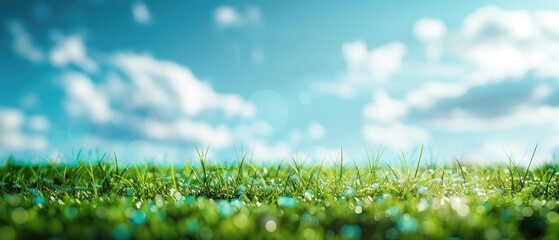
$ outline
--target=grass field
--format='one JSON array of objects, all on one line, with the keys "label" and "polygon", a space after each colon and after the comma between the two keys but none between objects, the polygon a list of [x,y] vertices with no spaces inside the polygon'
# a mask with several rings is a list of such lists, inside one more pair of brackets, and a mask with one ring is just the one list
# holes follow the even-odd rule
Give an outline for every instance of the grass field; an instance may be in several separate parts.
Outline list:
[{"label": "grass field", "polygon": [[199,151],[199,159],[185,162],[184,166],[122,166],[116,156],[101,155],[96,159],[83,159],[78,155],[71,167],[53,164],[38,166],[19,166],[14,158],[8,158],[0,169],[0,240],[17,239],[221,239],[418,239],[518,239],[533,238],[556,239],[559,234],[559,183],[558,170],[555,164],[519,167],[510,159],[509,164],[486,166],[464,164],[456,159],[452,164],[440,165],[422,163],[421,154],[415,159],[397,159],[389,164],[379,155],[371,155],[365,166],[340,158],[336,164],[305,164],[295,159],[270,165],[257,165],[246,155],[238,158],[235,164],[224,165],[208,164],[206,160],[207,152]]}]

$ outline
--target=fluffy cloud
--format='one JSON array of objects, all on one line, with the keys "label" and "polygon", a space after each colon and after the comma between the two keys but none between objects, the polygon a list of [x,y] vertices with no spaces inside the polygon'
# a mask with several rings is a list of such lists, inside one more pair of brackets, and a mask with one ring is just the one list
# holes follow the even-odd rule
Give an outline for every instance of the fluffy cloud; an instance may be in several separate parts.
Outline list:
[{"label": "fluffy cloud", "polygon": [[[486,6],[475,11],[464,19],[462,26],[458,30],[447,31],[440,20],[430,19],[421,19],[416,24],[415,31],[416,37],[424,43],[426,48],[437,48],[440,52],[461,61],[460,64],[470,64],[474,67],[468,75],[457,77],[458,81],[445,83],[439,82],[429,82],[408,93],[405,100],[411,106],[425,110],[442,106],[443,101],[448,114],[432,116],[431,122],[433,126],[454,131],[464,131],[473,130],[484,131],[496,128],[507,129],[523,126],[536,126],[542,124],[557,125],[550,115],[556,114],[556,106],[548,105],[544,100],[549,97],[557,85],[546,83],[539,84],[531,81],[559,77],[559,48],[557,24],[559,20],[559,11],[542,11],[508,10],[492,6]],[[469,99],[484,97],[486,102],[476,107],[462,104]],[[488,108],[494,114],[484,115],[474,111],[480,107]],[[474,95],[480,89],[486,89],[487,94],[480,96]],[[501,99],[506,92],[510,94],[506,101]],[[504,82],[499,88],[495,88],[495,83]],[[436,108],[432,112],[441,110]]]},{"label": "fluffy cloud", "polygon": [[406,48],[404,44],[397,42],[390,43],[374,49],[368,50],[367,45],[362,41],[356,41],[343,44],[342,49],[343,54],[346,64],[346,68],[345,72],[341,74],[341,78],[337,81],[331,82],[315,82],[312,87],[315,91],[323,92],[347,98],[354,97],[364,90],[370,90],[388,80],[390,76],[400,69],[402,63],[402,59],[406,52]]},{"label": "fluffy cloud", "polygon": [[429,131],[423,127],[417,125],[405,124],[401,121],[409,114],[409,111],[415,106],[405,101],[392,99],[384,90],[378,90],[374,92],[373,101],[363,107],[363,115],[366,121],[365,125],[361,128],[361,133],[365,141],[375,144],[379,144],[387,147],[392,150],[407,150],[419,144],[425,144],[429,142],[431,137]]},{"label": "fluffy cloud", "polygon": [[171,106],[178,105],[180,112],[192,117],[199,115],[202,111],[213,110],[220,110],[228,117],[240,116],[245,117],[250,117],[254,116],[256,110],[253,104],[246,101],[236,94],[221,94],[216,92],[209,83],[203,82],[196,78],[189,69],[173,62],[155,59],[147,55],[141,55],[126,53],[116,53],[112,59],[113,63],[128,76],[133,86],[124,88],[123,91],[128,91],[132,90],[129,95],[133,95],[128,100],[137,107],[147,107],[163,109],[167,109]]},{"label": "fluffy cloud", "polygon": [[66,37],[59,35],[55,36],[57,42],[55,47],[51,50],[50,55],[50,62],[55,66],[60,67],[64,67],[72,64],[77,66],[84,70],[89,72],[93,72],[97,70],[97,65],[87,54],[85,46],[81,37],[77,35],[73,35]]},{"label": "fluffy cloud", "polygon": [[406,105],[422,109],[429,109],[436,103],[442,99],[457,98],[463,96],[470,88],[470,84],[462,82],[454,82],[450,83],[429,81],[424,83],[416,89],[411,91],[406,94],[405,99]]},{"label": "fluffy cloud", "polygon": [[[100,89],[107,98],[107,112],[114,112],[117,119],[112,122],[121,128],[127,128],[148,139],[154,140],[172,145],[191,143],[202,144],[216,150],[220,150],[231,146],[242,137],[230,129],[229,125],[224,123],[233,118],[250,120],[256,115],[256,109],[254,104],[245,100],[241,96],[234,94],[225,94],[216,92],[211,85],[198,79],[188,68],[171,61],[161,60],[148,55],[131,53],[114,53],[111,57],[107,67],[112,69],[107,75],[105,79],[94,88],[83,83],[81,92],[91,92],[95,89]],[[203,114],[210,112],[223,113],[222,124],[214,125],[202,120],[195,120]],[[249,135],[246,139],[253,139],[256,135]],[[124,121],[117,121],[120,117]],[[68,84],[66,88],[72,88]]]},{"label": "fluffy cloud", "polygon": [[149,10],[145,4],[146,3],[140,2],[136,2],[132,4],[132,13],[135,21],[140,24],[146,24],[150,22],[151,20],[151,16]]},{"label": "fluffy cloud", "polygon": [[429,48],[438,48],[444,53],[463,60],[477,67],[476,71],[471,74],[472,81],[478,84],[493,81],[499,81],[511,78],[521,78],[531,71],[545,77],[559,77],[559,68],[555,67],[559,64],[559,34],[556,26],[559,18],[559,11],[542,11],[510,10],[503,9],[493,6],[486,6],[477,10],[465,18],[461,27],[456,31],[438,31],[439,33],[428,33],[428,29],[441,28],[434,25],[441,25],[439,20],[430,19],[428,23],[423,19],[416,23],[416,37],[424,42],[429,52]]},{"label": "fluffy cloud", "polygon": [[386,124],[377,124],[367,123],[362,129],[362,134],[365,140],[369,142],[386,146],[393,150],[402,149],[407,150],[419,144],[427,144],[430,140],[430,135],[428,131],[420,127],[410,126],[397,122]]},{"label": "fluffy cloud", "polygon": [[[0,154],[7,154],[1,151],[20,151],[31,150],[36,151],[45,150],[48,146],[48,141],[44,134],[47,129],[49,124],[47,119],[43,116],[37,116],[29,117],[24,114],[21,110],[8,108],[0,108]],[[45,125],[37,129],[37,121],[42,122],[38,125]]]},{"label": "fluffy cloud", "polygon": [[387,123],[397,121],[407,114],[409,107],[403,102],[392,99],[385,91],[379,90],[374,93],[373,102],[366,105],[363,109],[363,114],[366,119],[374,120],[380,122]]},{"label": "fluffy cloud", "polygon": [[17,21],[11,21],[8,25],[8,31],[12,34],[13,40],[13,49],[15,53],[28,60],[33,63],[41,63],[44,59],[44,54],[41,49],[35,46],[29,34],[25,29],[21,23]]},{"label": "fluffy cloud", "polygon": [[526,104],[522,105],[516,106],[514,110],[507,114],[491,118],[486,118],[475,115],[468,111],[460,109],[454,109],[449,115],[442,118],[434,118],[430,120],[430,123],[440,128],[452,131],[463,132],[480,131],[488,131],[510,129],[521,127],[551,126],[550,130],[559,132],[559,119],[556,117],[559,116],[559,107],[543,106],[537,106]]},{"label": "fluffy cloud", "polygon": [[[71,63],[80,66],[85,72],[64,70],[60,81],[66,93],[66,110],[70,117],[86,118],[97,129],[114,128],[148,142],[153,140],[173,147],[190,143],[208,145],[217,150],[229,147],[233,142],[241,140],[245,142],[258,139],[256,133],[245,136],[237,135],[237,131],[232,131],[226,122],[234,118],[243,119],[247,123],[259,123],[253,119],[256,113],[256,108],[253,103],[247,101],[237,94],[225,94],[216,92],[209,83],[200,80],[186,67],[171,61],[162,60],[143,54],[117,52],[108,56],[108,61],[95,62],[86,55],[86,49],[80,38],[73,36],[62,40],[50,55],[54,66],[63,66]],[[203,120],[202,113],[222,113],[221,124],[214,124]],[[84,140],[88,139],[98,141],[104,138],[108,141],[114,141],[113,136],[106,132],[102,135],[82,136]],[[102,66],[102,73],[92,72],[98,65]],[[41,120],[35,119],[35,127],[41,128]]]},{"label": "fluffy cloud", "polygon": [[422,18],[415,23],[414,30],[415,35],[418,39],[426,44],[427,56],[429,60],[438,60],[441,51],[440,46],[444,37],[446,33],[446,28],[445,23],[441,21],[436,19],[426,18]]},{"label": "fluffy cloud", "polygon": [[72,72],[73,73],[68,73],[63,76],[63,85],[67,95],[66,103],[65,104],[67,112],[71,115],[77,117],[82,116],[86,117],[95,123],[107,123],[113,118],[113,114],[109,104],[109,100],[105,94],[99,90],[89,78],[85,75],[80,73]]},{"label": "fluffy cloud", "polygon": [[[437,19],[423,18],[418,20],[413,28],[416,37],[426,49],[427,62],[415,63],[427,67],[442,56],[448,56],[458,64],[464,66],[471,66],[469,73],[453,76],[448,82],[428,81],[405,93],[402,99],[392,99],[382,90],[373,91],[374,100],[363,108],[363,114],[368,121],[363,128],[363,137],[372,142],[384,141],[388,145],[405,145],[429,139],[428,129],[448,131],[469,132],[474,131],[483,132],[545,126],[552,126],[551,130],[559,132],[557,117],[559,107],[550,103],[549,99],[557,85],[547,82],[526,84],[534,79],[558,78],[559,54],[558,31],[555,23],[559,22],[559,12],[506,10],[491,6],[487,6],[477,10],[465,18],[461,28],[448,30],[445,23]],[[354,69],[366,59],[363,44],[346,45],[346,60],[349,69]],[[402,124],[408,121],[410,125]]]},{"label": "fluffy cloud", "polygon": [[217,126],[215,128],[205,123],[192,121],[186,118],[182,118],[173,122],[163,122],[152,120],[146,120],[145,131],[146,135],[153,139],[166,140],[193,140],[205,146],[211,146],[216,149],[221,149],[230,146],[233,141],[231,132],[227,126],[223,125]]},{"label": "fluffy cloud", "polygon": [[214,12],[214,18],[217,24],[222,27],[237,27],[247,25],[252,25],[260,23],[262,17],[260,9],[256,6],[252,6],[248,7],[244,13],[241,12],[237,9],[228,5],[224,5],[217,8]]},{"label": "fluffy cloud", "polygon": [[279,160],[284,160],[289,159],[292,153],[291,149],[289,144],[285,142],[279,142],[272,144],[267,143],[260,140],[256,140],[251,144],[252,150],[251,155],[254,160],[261,162],[275,162]]}]

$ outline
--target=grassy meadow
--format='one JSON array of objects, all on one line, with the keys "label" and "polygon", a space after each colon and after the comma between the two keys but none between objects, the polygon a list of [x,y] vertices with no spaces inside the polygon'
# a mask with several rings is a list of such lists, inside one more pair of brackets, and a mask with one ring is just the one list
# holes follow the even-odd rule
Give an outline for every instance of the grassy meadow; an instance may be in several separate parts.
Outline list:
[{"label": "grassy meadow", "polygon": [[240,156],[234,164],[208,164],[206,151],[199,151],[199,159],[187,161],[181,166],[125,166],[119,163],[117,155],[103,155],[93,159],[83,159],[79,154],[75,158],[75,164],[67,165],[54,164],[31,166],[18,165],[13,157],[7,158],[0,168],[0,239],[265,239],[510,239],[555,239],[559,234],[559,182],[557,165],[553,164],[534,166],[520,167],[511,158],[508,164],[485,166],[465,164],[455,159],[452,164],[425,164],[421,152],[416,159],[396,159],[397,164],[390,164],[379,154],[371,155],[364,166],[344,159],[342,154],[335,164],[307,164],[295,158],[270,165],[257,164],[247,155]]}]

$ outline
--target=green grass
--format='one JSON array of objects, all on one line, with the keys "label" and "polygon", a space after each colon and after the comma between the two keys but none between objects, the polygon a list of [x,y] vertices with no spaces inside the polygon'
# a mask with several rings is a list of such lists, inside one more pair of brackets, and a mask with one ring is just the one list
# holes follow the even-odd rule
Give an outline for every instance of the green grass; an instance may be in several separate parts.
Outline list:
[{"label": "green grass", "polygon": [[449,165],[424,164],[422,147],[417,159],[407,161],[403,154],[399,164],[389,164],[381,158],[381,153],[368,154],[367,164],[362,166],[344,158],[342,150],[337,164],[307,164],[295,158],[271,165],[256,165],[249,154],[241,154],[235,164],[209,164],[207,149],[198,149],[199,160],[185,162],[183,166],[125,166],[119,163],[117,155],[102,155],[94,159],[84,159],[79,153],[75,158],[75,164],[68,166],[54,164],[35,166],[17,165],[12,157],[0,168],[0,239],[62,238],[99,239],[154,239],[158,238],[209,239],[285,239],[294,237],[300,239],[438,239],[461,238],[504,239],[542,238],[553,239],[559,236],[559,179],[555,163],[532,168],[533,154],[528,167],[518,166],[509,156],[509,164],[485,166],[466,164],[457,159]]}]

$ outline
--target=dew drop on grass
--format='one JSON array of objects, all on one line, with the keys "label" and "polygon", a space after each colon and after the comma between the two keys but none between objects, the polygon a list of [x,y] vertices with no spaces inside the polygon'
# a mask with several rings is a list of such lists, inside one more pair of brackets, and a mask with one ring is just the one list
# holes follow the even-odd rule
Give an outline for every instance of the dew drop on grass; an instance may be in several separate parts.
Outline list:
[{"label": "dew drop on grass", "polygon": [[237,198],[233,198],[235,199],[231,199],[231,205],[238,209],[239,209],[243,206],[243,202],[239,199]]},{"label": "dew drop on grass", "polygon": [[229,202],[225,200],[221,200],[218,204],[219,213],[220,217],[221,217],[225,218],[230,216],[234,213],[234,209],[233,208]]},{"label": "dew drop on grass", "polygon": [[244,193],[246,190],[246,186],[242,185],[237,188],[237,193],[236,193],[238,196],[244,194]]},{"label": "dew drop on grass", "polygon": [[362,232],[361,227],[357,225],[352,224],[348,224],[341,227],[340,232],[340,236],[341,234],[342,238],[351,239],[357,239],[361,238]]},{"label": "dew drop on grass", "polygon": [[429,189],[426,187],[422,186],[418,186],[417,190],[419,194],[425,194],[427,193]]},{"label": "dew drop on grass", "polygon": [[189,205],[193,205],[195,202],[195,197],[193,196],[186,196],[185,199],[185,203]]},{"label": "dew drop on grass", "polygon": [[398,215],[399,213],[399,208],[395,206],[393,206],[389,207],[386,211],[386,214],[391,217],[394,217]]},{"label": "dew drop on grass", "polygon": [[274,232],[277,228],[277,223],[272,219],[270,219],[266,221],[265,226],[266,231],[270,232]]},{"label": "dew drop on grass", "polygon": [[407,214],[405,214],[399,220],[397,224],[398,228],[401,232],[408,233],[414,233],[416,232],[418,227],[418,223],[416,219],[412,217]]},{"label": "dew drop on grass", "polygon": [[29,192],[35,196],[40,196],[42,195],[40,191],[34,188],[29,188]]},{"label": "dew drop on grass", "polygon": [[134,212],[129,218],[131,222],[137,225],[143,225],[147,222],[147,218],[145,213],[143,211],[139,210],[133,210]]},{"label": "dew drop on grass", "polygon": [[309,201],[311,201],[313,199],[314,195],[310,190],[306,190],[304,194],[304,198],[308,200]]},{"label": "dew drop on grass", "polygon": [[163,199],[161,195],[156,195],[155,200],[156,204],[158,208],[162,208],[164,204],[164,203]]},{"label": "dew drop on grass", "polygon": [[297,200],[290,196],[280,196],[277,201],[278,205],[281,207],[293,208],[293,207],[297,206],[298,202],[297,204]]},{"label": "dew drop on grass", "polygon": [[355,211],[356,214],[360,214],[364,211],[363,210],[362,206],[356,206],[354,211]]},{"label": "dew drop on grass", "polygon": [[355,195],[355,193],[356,193],[354,189],[347,189],[345,190],[344,190],[342,194],[347,197],[350,197]]},{"label": "dew drop on grass", "polygon": [[38,205],[39,204],[45,204],[46,202],[45,198],[41,196],[38,196],[34,197],[32,201],[33,203]]}]

